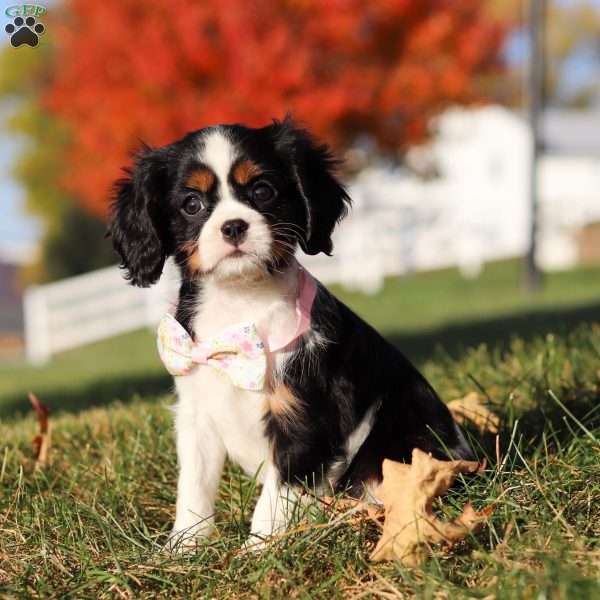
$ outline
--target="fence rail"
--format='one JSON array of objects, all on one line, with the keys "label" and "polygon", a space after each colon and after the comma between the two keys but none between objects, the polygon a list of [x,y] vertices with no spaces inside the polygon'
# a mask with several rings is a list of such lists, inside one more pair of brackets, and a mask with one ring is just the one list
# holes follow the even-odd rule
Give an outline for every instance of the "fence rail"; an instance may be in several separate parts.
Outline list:
[{"label": "fence rail", "polygon": [[165,270],[164,276],[155,288],[141,289],[126,284],[122,272],[115,266],[102,269],[47,285],[27,288],[24,299],[26,358],[34,364],[44,364],[53,354],[130,331],[155,324],[170,304],[175,301],[178,287],[178,278],[175,268],[169,264]]}]

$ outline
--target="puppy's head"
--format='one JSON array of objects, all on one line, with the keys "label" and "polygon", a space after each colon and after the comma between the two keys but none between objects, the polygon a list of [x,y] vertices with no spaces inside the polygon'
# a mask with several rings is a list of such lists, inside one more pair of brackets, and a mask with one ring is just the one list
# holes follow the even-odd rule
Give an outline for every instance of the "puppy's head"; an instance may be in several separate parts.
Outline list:
[{"label": "puppy's head", "polygon": [[133,284],[144,287],[158,281],[167,257],[173,255],[188,277],[210,274],[220,278],[232,278],[281,271],[290,263],[298,244],[307,254],[330,253],[332,249],[331,234],[336,223],[345,215],[349,197],[333,173],[336,164],[327,147],[316,142],[308,132],[295,126],[290,118],[259,129],[252,129],[237,125],[225,125],[199,130],[170,145],[157,149],[146,148],[137,155],[133,167],[127,171],[128,177],[117,182],[111,230],[113,243]]}]

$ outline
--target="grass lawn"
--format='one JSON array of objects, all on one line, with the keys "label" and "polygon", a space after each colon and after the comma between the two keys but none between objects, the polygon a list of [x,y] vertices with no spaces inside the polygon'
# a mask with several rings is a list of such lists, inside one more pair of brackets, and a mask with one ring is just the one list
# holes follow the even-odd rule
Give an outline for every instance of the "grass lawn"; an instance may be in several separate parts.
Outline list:
[{"label": "grass lawn", "polygon": [[[344,298],[417,360],[442,397],[448,400],[476,390],[485,396],[503,421],[498,439],[470,434],[481,456],[487,456],[488,466],[484,474],[462,481],[437,508],[448,516],[456,515],[468,499],[478,509],[495,506],[485,529],[446,552],[436,548],[422,569],[406,569],[398,563],[371,563],[368,558],[379,528],[367,518],[357,524],[347,515],[319,510],[259,555],[242,555],[238,549],[246,534],[255,497],[255,483],[231,466],[222,481],[217,508],[218,533],[192,555],[172,556],[160,551],[173,518],[176,466],[168,393],[169,383],[154,355],[152,334],[144,332],[59,356],[47,369],[11,368],[0,371],[0,405],[8,416],[0,425],[0,597],[167,598],[395,598],[415,595],[420,598],[577,599],[600,598],[600,324],[600,280],[600,270],[586,269],[550,276],[545,294],[532,299],[521,296],[516,285],[517,265],[508,263],[490,266],[479,280],[464,282],[451,270],[390,281],[379,299],[343,294]],[[31,387],[53,408],[51,464],[43,471],[33,472],[31,441],[37,426],[32,416],[16,417],[13,410],[26,406],[23,393]],[[432,351],[438,342],[448,351]]]}]

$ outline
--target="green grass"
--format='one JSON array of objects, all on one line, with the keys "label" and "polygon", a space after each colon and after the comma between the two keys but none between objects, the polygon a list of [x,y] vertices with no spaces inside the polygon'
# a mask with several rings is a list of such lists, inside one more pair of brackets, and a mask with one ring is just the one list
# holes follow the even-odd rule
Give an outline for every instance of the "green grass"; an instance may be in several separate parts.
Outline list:
[{"label": "green grass", "polygon": [[384,291],[380,295],[369,296],[338,291],[340,296],[358,313],[367,317],[374,327],[389,334],[407,334],[438,330],[451,324],[484,323],[501,315],[507,318],[529,312],[554,312],[563,308],[593,304],[600,305],[600,267],[581,267],[569,271],[549,273],[544,276],[544,286],[540,294],[530,295],[521,290],[522,266],[518,260],[488,264],[477,279],[466,279],[460,276],[455,269],[426,272],[387,280]]},{"label": "green grass", "polygon": [[[155,356],[153,334],[144,331],[61,355],[46,368],[6,367],[0,371],[0,409],[5,415],[0,431],[0,597],[125,598],[389,598],[415,596],[422,598],[575,599],[600,598],[600,324],[600,285],[599,268],[549,275],[544,293],[532,299],[519,293],[517,264],[507,263],[489,266],[480,280],[464,281],[451,270],[389,281],[380,297],[339,294],[414,358],[446,401],[479,390],[503,419],[499,440],[470,433],[480,455],[488,457],[487,471],[454,487],[438,510],[454,516],[468,499],[477,508],[495,506],[487,527],[450,551],[435,550],[422,569],[409,570],[396,563],[371,563],[368,558],[379,531],[368,519],[354,525],[347,515],[319,510],[309,518],[300,518],[297,527],[260,555],[240,554],[256,495],[254,482],[230,465],[223,478],[217,506],[218,532],[194,554],[174,557],[161,551],[174,514],[176,467],[168,380]],[[32,415],[20,416],[14,410],[28,411],[25,392],[32,388],[52,409],[53,448],[48,468],[34,472],[31,441],[37,427]]]},{"label": "green grass", "polygon": [[5,443],[0,470],[0,597],[275,598],[401,597],[402,593],[422,598],[579,599],[600,597],[600,326],[585,326],[564,337],[550,336],[527,342],[515,339],[507,352],[474,348],[458,360],[441,355],[424,366],[426,374],[444,396],[450,398],[476,389],[486,394],[503,420],[497,451],[494,439],[482,439],[478,451],[488,457],[488,470],[452,490],[444,503],[446,514],[455,514],[469,499],[477,509],[494,504],[494,512],[486,528],[450,551],[436,550],[422,569],[410,570],[397,563],[371,563],[367,558],[378,533],[377,526],[366,520],[354,526],[347,516],[319,511],[309,520],[301,520],[298,528],[258,556],[239,554],[240,545],[247,532],[255,492],[253,482],[230,467],[222,482],[217,509],[218,532],[194,554],[180,557],[160,552],[173,517],[176,468],[168,397],[153,401],[137,400],[53,418],[52,464],[40,473],[32,471],[31,438],[37,426],[31,417],[0,426],[0,437]]},{"label": "green grass", "polygon": [[106,404],[117,399],[127,400],[137,393],[142,395],[166,393],[170,388],[171,380],[158,358],[154,333],[149,330],[141,330],[133,333],[116,337],[57,355],[48,364],[41,367],[31,367],[23,365],[5,365],[0,368],[0,417],[12,416],[28,410],[27,390],[33,390],[50,406],[64,410],[86,409],[90,406]]}]

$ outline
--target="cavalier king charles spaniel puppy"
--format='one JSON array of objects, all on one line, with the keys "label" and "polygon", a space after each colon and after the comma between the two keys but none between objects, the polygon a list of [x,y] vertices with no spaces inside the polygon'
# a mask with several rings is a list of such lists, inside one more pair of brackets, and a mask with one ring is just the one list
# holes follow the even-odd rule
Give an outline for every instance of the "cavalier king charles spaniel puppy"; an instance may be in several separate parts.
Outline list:
[{"label": "cavalier king charles spaniel puppy", "polygon": [[117,182],[110,234],[131,284],[147,287],[159,280],[167,257],[173,257],[182,277],[176,309],[160,323],[158,344],[162,360],[174,376],[178,399],[175,410],[179,471],[175,520],[170,546],[185,547],[210,534],[217,491],[226,456],[263,485],[252,519],[250,540],[257,543],[284,529],[290,517],[289,499],[296,500],[304,484],[320,492],[343,489],[356,496],[373,491],[381,479],[383,458],[408,462],[415,447],[441,458],[472,458],[471,449],[437,394],[415,367],[394,347],[303,269],[294,256],[298,248],[310,255],[332,253],[332,230],[346,213],[351,200],[335,174],[336,161],[329,150],[288,118],[257,129],[236,125],[221,125],[198,130],[165,147],[141,150],[125,178]]}]

